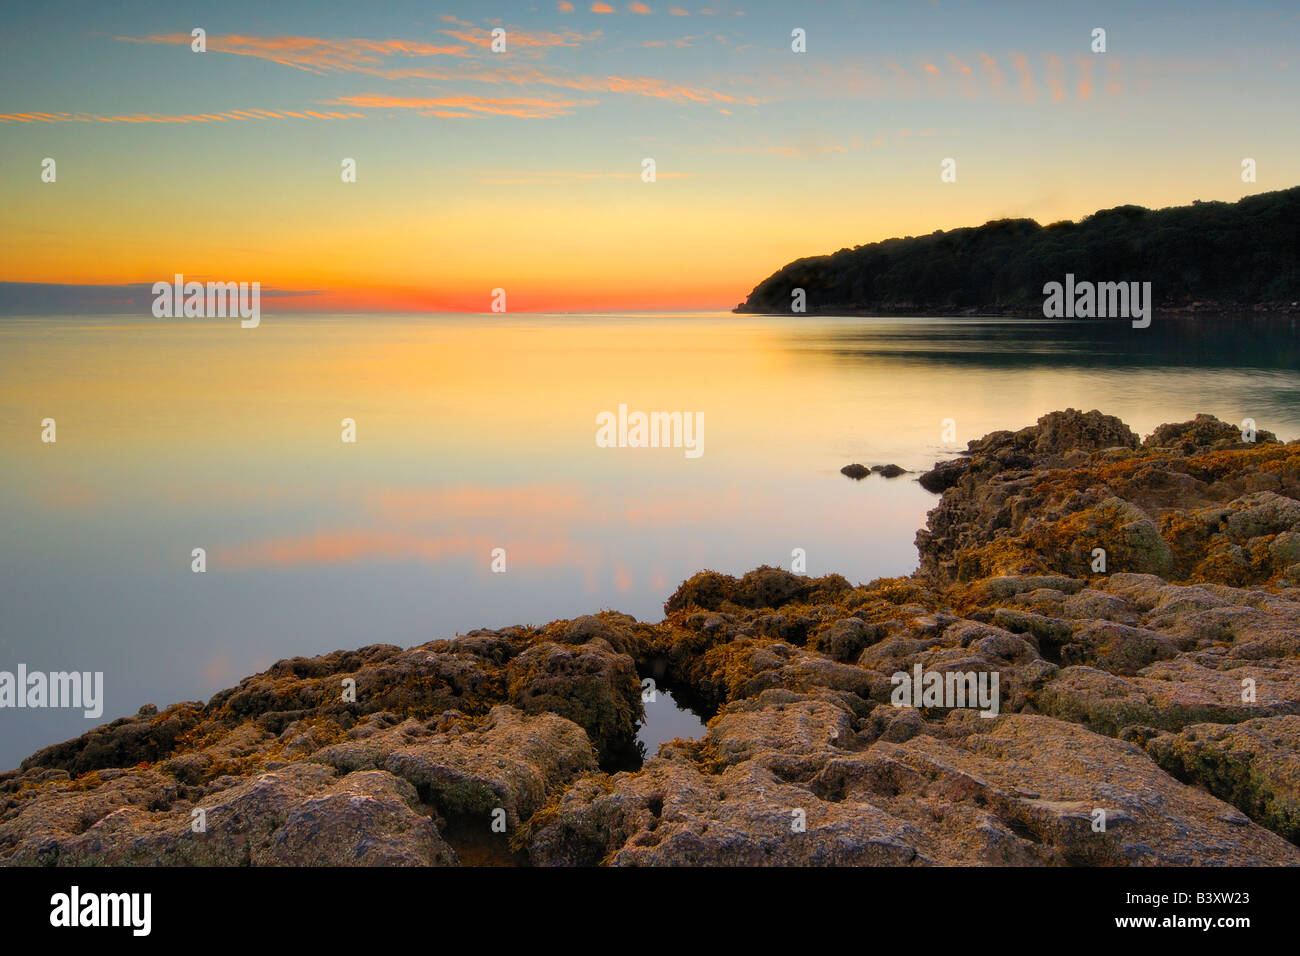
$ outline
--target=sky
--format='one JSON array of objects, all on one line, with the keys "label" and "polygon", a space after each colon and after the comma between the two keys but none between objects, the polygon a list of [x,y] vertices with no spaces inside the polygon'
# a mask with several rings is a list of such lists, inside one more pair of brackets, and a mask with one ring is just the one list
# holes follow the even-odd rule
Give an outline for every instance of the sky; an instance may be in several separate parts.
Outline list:
[{"label": "sky", "polygon": [[[1300,184],[1300,6],[1283,3],[850,3],[550,2],[538,3],[9,3],[0,14],[0,285],[0,295],[48,312],[122,300],[113,290],[172,278],[261,282],[267,311],[488,311],[499,287],[510,311],[730,309],[785,262],[878,240],[1022,216],[1048,223],[1131,202],[1152,208],[1239,197]],[[1256,160],[1257,181],[1242,182],[1242,159]],[[955,160],[956,182],[941,181],[943,160]],[[192,50],[194,28],[205,30],[206,52]],[[1093,52],[1094,29],[1105,29],[1106,52]],[[493,28],[504,29],[505,51],[492,50]],[[344,160],[355,160],[356,182],[343,182]],[[793,51],[793,30],[805,31],[806,51]],[[55,160],[55,181],[41,180],[45,159]],[[654,160],[654,182],[643,179],[644,160]]]}]

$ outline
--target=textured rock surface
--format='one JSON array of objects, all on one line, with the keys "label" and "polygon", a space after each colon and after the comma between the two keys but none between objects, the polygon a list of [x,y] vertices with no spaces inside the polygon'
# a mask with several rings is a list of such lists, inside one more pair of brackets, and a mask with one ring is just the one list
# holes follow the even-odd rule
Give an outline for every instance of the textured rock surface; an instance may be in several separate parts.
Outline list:
[{"label": "textured rock surface", "polygon": [[[837,574],[813,579],[765,566],[738,577],[703,570],[669,596],[663,622],[649,625],[615,612],[467,635],[406,650],[388,645],[284,661],[211,699],[141,712],[35,754],[0,780],[0,861],[11,864],[426,865],[529,862],[539,865],[1300,864],[1300,443],[1281,444],[1265,431],[1246,444],[1236,428],[1208,417],[1160,428],[1144,442],[1111,416],[1067,410],[1017,432],[995,432],[921,480],[946,491],[919,537],[920,571],[855,587]],[[702,739],[667,743],[641,765],[629,760],[643,706],[639,679],[646,675],[713,717]],[[995,717],[974,706],[896,706],[894,674],[921,671],[997,680]]]}]

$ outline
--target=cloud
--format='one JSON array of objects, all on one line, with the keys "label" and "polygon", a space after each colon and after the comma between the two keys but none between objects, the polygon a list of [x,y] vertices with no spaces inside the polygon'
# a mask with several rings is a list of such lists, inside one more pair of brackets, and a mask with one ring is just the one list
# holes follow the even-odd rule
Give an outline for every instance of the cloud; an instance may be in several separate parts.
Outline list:
[{"label": "cloud", "polygon": [[1027,58],[1023,54],[1012,52],[1009,56],[1019,77],[1019,85],[1021,98],[1026,102],[1033,102],[1036,98],[1036,91],[1032,71],[1028,64]]},{"label": "cloud", "polygon": [[565,0],[560,0],[557,4],[557,10],[562,13],[569,13],[574,11],[574,4]]},{"label": "cloud", "polygon": [[1118,95],[1123,92],[1122,71],[1122,65],[1120,60],[1112,55],[1107,54],[1106,66],[1107,80],[1106,93],[1111,96]]},{"label": "cloud", "polygon": [[986,53],[981,52],[979,56],[983,70],[988,76],[992,92],[995,98],[1000,96],[1004,88],[1005,80],[1004,75],[994,58]]},{"label": "cloud", "polygon": [[0,122],[88,122],[142,124],[192,123],[224,122],[228,120],[239,121],[254,119],[353,119],[364,118],[364,113],[306,110],[299,111],[236,110],[221,113],[201,114],[127,114],[110,116],[80,112],[55,114],[35,113],[0,114]]},{"label": "cloud", "polygon": [[[736,89],[757,90],[765,94],[761,101],[795,101],[812,97],[854,97],[873,100],[941,99],[955,95],[971,101],[1003,100],[1011,94],[1028,105],[1039,101],[1040,83],[1051,102],[1085,101],[1095,94],[1094,71],[1101,68],[1083,54],[1073,58],[1048,52],[1039,53],[1046,68],[1036,77],[1030,56],[1016,51],[1006,55],[1014,75],[1014,90],[995,55],[981,52],[971,55],[946,54],[903,64],[889,58],[862,57],[836,63],[797,57],[781,67],[774,66],[757,75],[736,75],[729,80]],[[1106,94],[1113,97],[1122,91],[1125,68],[1116,56],[1104,56],[1107,77]],[[1161,64],[1164,72],[1172,72],[1178,64]]]},{"label": "cloud", "polygon": [[679,7],[674,6],[669,9],[669,15],[673,16],[684,17],[690,16],[689,12]]},{"label": "cloud", "polygon": [[638,2],[633,2],[628,4],[628,10],[632,13],[640,15],[649,15],[653,12],[650,7],[644,3]]},{"label": "cloud", "polygon": [[[567,29],[560,32],[540,32],[508,31],[508,44],[510,48],[578,47],[583,43],[597,38],[602,35],[598,30],[589,35]],[[493,41],[490,33],[444,30],[443,33],[463,42],[483,48],[490,48]]]},{"label": "cloud", "polygon": [[334,103],[364,109],[408,109],[420,111],[428,115],[465,115],[465,111],[478,114],[511,116],[518,118],[550,118],[569,114],[575,107],[596,105],[596,101],[558,100],[533,97],[481,97],[467,94],[430,97],[408,97],[383,94],[364,94],[339,97]]},{"label": "cloud", "polygon": [[[521,66],[497,68],[472,66],[463,61],[476,50],[490,46],[490,34],[457,30],[443,31],[464,44],[446,47],[405,40],[329,40],[307,37],[209,37],[209,49],[261,58],[311,72],[354,72],[389,80],[417,79],[527,86],[548,86],[587,92],[617,93],[687,103],[757,103],[756,99],[733,96],[719,90],[676,83],[645,76],[584,75],[551,68]],[[574,47],[602,36],[600,30],[585,34],[567,29],[558,33],[510,32],[510,48]],[[428,58],[439,56],[455,57],[455,66],[404,66],[391,63],[394,58]],[[130,40],[143,43],[190,42],[187,33]],[[674,46],[689,46],[693,36],[674,41]]]},{"label": "cloud", "polygon": [[1078,99],[1082,102],[1086,102],[1091,96],[1093,89],[1093,64],[1090,54],[1078,54],[1077,61],[1079,74],[1078,89]]},{"label": "cloud", "polygon": [[1060,57],[1054,54],[1045,54],[1045,60],[1047,64],[1047,81],[1051,95],[1051,102],[1056,103],[1062,102],[1066,97],[1064,66]]},{"label": "cloud", "polygon": [[[208,51],[256,58],[316,73],[353,70],[377,66],[392,57],[428,58],[435,57],[463,58],[473,56],[475,49],[489,49],[492,42],[490,33],[449,15],[442,18],[462,29],[443,29],[442,34],[459,41],[457,45],[398,39],[334,38],[283,35],[263,36],[233,35],[209,35],[207,42]],[[600,38],[599,30],[587,34],[565,28],[559,32],[512,30],[508,33],[510,49],[539,49],[577,46]],[[117,37],[121,42],[190,46],[190,34],[178,33],[136,37]]]},{"label": "cloud", "polygon": [[432,70],[420,68],[377,71],[374,75],[389,79],[403,79],[416,78],[451,81],[471,81],[502,85],[533,86],[549,86],[585,92],[607,92],[684,102],[707,103],[758,103],[755,98],[734,96],[711,88],[680,85],[652,77],[609,75],[597,76],[571,73],[551,68],[521,66],[498,69],[482,69],[463,71]]},{"label": "cloud", "polygon": [[[390,56],[429,57],[464,57],[471,54],[465,46],[435,44],[408,40],[374,40],[359,38],[334,39],[300,36],[275,36],[211,35],[206,42],[208,51],[255,57],[310,72],[338,71],[366,64],[376,64]],[[189,46],[192,39],[188,33],[155,35],[144,37],[117,37],[119,41],[144,44],[168,44]]]},{"label": "cloud", "polygon": [[979,94],[976,77],[972,68],[962,61],[959,57],[950,54],[947,58],[952,67],[960,94],[966,98],[976,98]]},{"label": "cloud", "polygon": [[614,13],[613,7],[603,2],[593,2],[590,8],[591,12],[599,14],[610,14]]}]

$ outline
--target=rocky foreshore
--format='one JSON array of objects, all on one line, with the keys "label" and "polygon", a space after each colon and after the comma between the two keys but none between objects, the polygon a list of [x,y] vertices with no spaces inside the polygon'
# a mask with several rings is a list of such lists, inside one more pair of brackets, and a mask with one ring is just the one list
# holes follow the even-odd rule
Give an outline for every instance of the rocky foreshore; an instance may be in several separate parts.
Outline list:
[{"label": "rocky foreshore", "polygon": [[[917,539],[921,567],[914,575],[855,586],[836,574],[815,579],[764,566],[738,578],[705,570],[668,598],[663,622],[649,625],[615,612],[438,640],[408,650],[384,644],[281,662],[210,699],[140,712],[34,754],[0,779],[0,861],[13,865],[447,865],[488,862],[545,865],[760,864],[1271,865],[1300,863],[1300,442],[1280,443],[1263,430],[1246,443],[1237,428],[1208,417],[1160,428],[1143,441],[1115,417],[1066,410],[1019,431],[992,433],[921,479],[943,495]],[[634,743],[646,677],[711,716],[704,739],[668,743],[638,766]],[[996,717],[946,699],[895,707],[897,673],[996,677]]]}]

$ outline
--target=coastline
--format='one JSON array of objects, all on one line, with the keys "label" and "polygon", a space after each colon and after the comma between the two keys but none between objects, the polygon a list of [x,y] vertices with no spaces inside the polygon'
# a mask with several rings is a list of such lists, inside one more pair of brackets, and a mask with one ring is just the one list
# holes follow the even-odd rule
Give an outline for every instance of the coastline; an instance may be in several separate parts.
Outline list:
[{"label": "coastline", "polygon": [[[931,318],[1045,318],[1041,304],[1020,306],[983,306],[960,309],[947,308],[939,309],[908,306],[886,307],[859,307],[851,306],[809,307],[806,312],[798,313],[751,308],[742,303],[731,310],[731,314],[777,316],[788,317],[794,314],[812,316],[835,317],[894,318],[918,317]],[[1182,306],[1158,306],[1153,309],[1153,318],[1173,318],[1200,317],[1234,319],[1249,315],[1268,318],[1300,316],[1300,303],[1255,303],[1241,304],[1197,302]],[[1080,318],[1076,319],[1059,319],[1054,321],[1106,322],[1105,318]]]},{"label": "coastline", "polygon": [[[1248,443],[1235,427],[1206,416],[1156,429],[1144,442],[1115,417],[1065,410],[1017,432],[992,432],[923,476],[944,494],[917,535],[919,571],[855,586],[838,575],[810,578],[766,566],[737,577],[702,570],[678,587],[654,625],[611,611],[539,626],[483,630],[406,649],[384,644],[281,662],[208,700],[142,711],[40,751],[0,778],[0,862],[7,864],[245,865],[668,864],[1298,864],[1300,851],[1300,442],[1281,443],[1262,430]],[[703,740],[669,742],[642,763],[632,747],[647,679],[712,718]],[[895,707],[896,674],[997,675],[996,717],[948,700]]]}]

